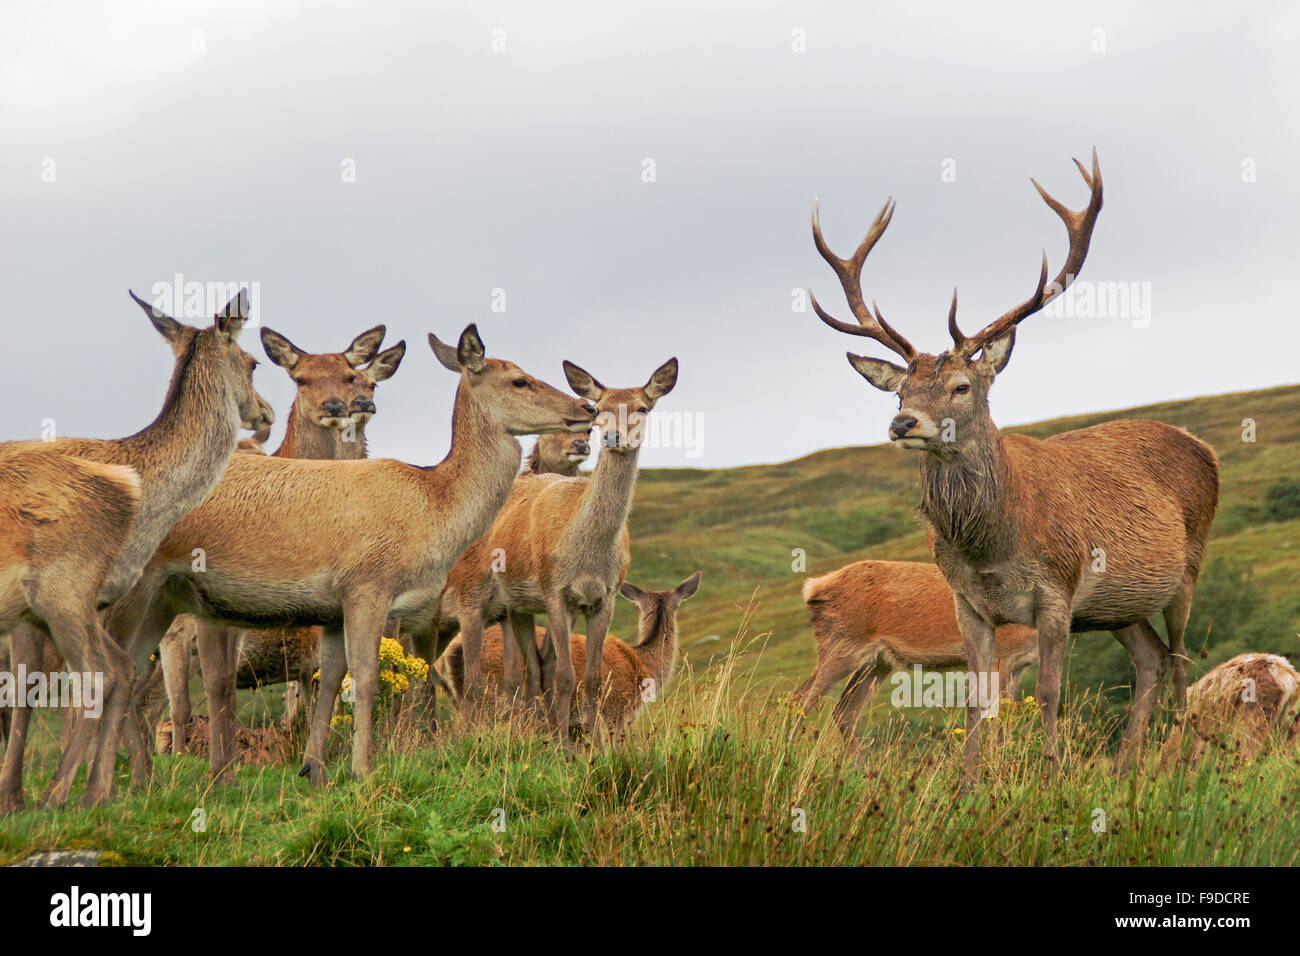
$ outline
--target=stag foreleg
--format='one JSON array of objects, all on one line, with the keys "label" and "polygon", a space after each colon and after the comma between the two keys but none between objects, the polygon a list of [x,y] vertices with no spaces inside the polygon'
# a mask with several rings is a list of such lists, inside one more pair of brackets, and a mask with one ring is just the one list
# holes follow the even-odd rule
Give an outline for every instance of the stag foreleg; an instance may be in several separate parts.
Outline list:
[{"label": "stag foreleg", "polygon": [[[969,688],[969,693],[974,694],[980,675],[990,673],[994,664],[995,650],[995,628],[979,616],[967,600],[954,590],[953,595],[957,621],[962,635],[968,662],[969,672],[976,676],[975,686]],[[981,725],[984,718],[980,701],[971,699],[966,705],[964,749],[961,776],[961,785],[963,789],[974,783],[978,774],[979,741]]]},{"label": "stag foreleg", "polygon": [[1056,773],[1060,768],[1060,755],[1057,731],[1063,667],[1070,632],[1071,614],[1069,597],[1061,599],[1040,595],[1035,623],[1038,631],[1039,649],[1039,670],[1036,687],[1036,696],[1039,702],[1045,729],[1044,756],[1049,772]]}]

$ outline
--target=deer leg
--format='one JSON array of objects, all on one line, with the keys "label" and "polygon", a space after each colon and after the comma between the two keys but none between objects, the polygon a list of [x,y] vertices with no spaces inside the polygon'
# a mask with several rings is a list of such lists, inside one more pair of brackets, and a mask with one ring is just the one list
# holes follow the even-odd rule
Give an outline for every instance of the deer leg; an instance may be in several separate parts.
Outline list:
[{"label": "deer leg", "polygon": [[[216,782],[232,782],[236,756],[233,745],[235,733],[235,646],[238,630],[199,620],[196,629],[196,641],[207,702],[209,739],[210,777]],[[187,725],[177,726],[174,720],[173,737],[187,735]]]},{"label": "deer leg", "polygon": [[[48,626],[51,640],[63,658],[69,673],[81,675],[96,672],[102,674],[111,691],[112,673],[104,673],[96,630],[98,623],[92,610],[85,611],[94,626],[88,629],[82,616],[70,613],[62,609],[44,606],[39,593],[31,599],[31,604]],[[74,735],[70,733],[65,739],[54,776],[42,799],[52,806],[61,807],[65,805],[84,750],[69,745]],[[69,720],[75,709],[70,706],[64,706],[64,723]]]},{"label": "deer leg", "polygon": [[473,724],[481,712],[485,693],[481,665],[481,656],[483,637],[482,608],[476,601],[461,605],[459,610],[460,632],[464,665],[463,688],[461,705],[462,715],[467,723]]},{"label": "deer leg", "polygon": [[320,678],[315,703],[312,711],[310,731],[299,775],[309,777],[311,785],[318,787],[324,786],[326,779],[325,769],[327,754],[329,725],[347,668],[343,629],[326,626],[322,630],[319,648],[320,660],[319,668]]},{"label": "deer leg", "polygon": [[167,634],[161,643],[159,652],[164,683],[173,730],[170,750],[174,753],[186,753],[186,731],[191,719],[191,708],[189,696],[189,660],[191,649],[188,639],[178,634]]},{"label": "deer leg", "polygon": [[500,623],[502,637],[501,646],[503,668],[502,673],[502,695],[507,713],[512,715],[521,707],[521,689],[523,682],[522,670],[524,666],[524,659],[514,632],[513,623],[508,612]]},{"label": "deer leg", "polygon": [[108,636],[97,620],[93,623],[99,636],[99,658],[104,662],[105,678],[105,696],[95,748],[88,771],[87,786],[83,799],[83,807],[89,807],[109,800],[113,794],[117,758],[123,729],[130,705],[134,676],[134,668],[130,656]]},{"label": "deer leg", "polygon": [[1116,763],[1117,772],[1123,773],[1140,754],[1150,715],[1159,694],[1160,684],[1170,656],[1155,630],[1147,621],[1140,622],[1112,633],[1125,646],[1133,662],[1136,672],[1133,703],[1128,724]]},{"label": "deer leg", "polygon": [[378,689],[379,647],[391,600],[387,595],[366,595],[346,601],[344,608],[345,649],[348,667],[353,679],[356,697],[354,708],[352,769],[354,777],[363,777],[371,772],[373,764],[373,733],[374,707]]},{"label": "deer leg", "polygon": [[535,619],[534,614],[523,612],[515,612],[510,615],[510,622],[524,667],[524,701],[527,709],[534,709],[537,705],[542,686],[541,665],[541,657],[537,643]]},{"label": "deer leg", "polygon": [[603,649],[608,629],[614,610],[613,598],[606,597],[592,612],[587,614],[586,657],[585,661],[583,723],[585,731],[597,752],[603,751],[603,742],[599,725],[600,717],[605,701],[606,689],[603,682]]},{"label": "deer leg", "polygon": [[[23,809],[22,774],[25,746],[30,723],[31,710],[23,696],[15,701],[4,758],[3,766],[0,770],[0,814]],[[33,625],[23,622],[10,634],[10,670],[16,674],[21,666],[28,674],[41,670],[45,636]],[[26,688],[16,688],[14,693],[25,695]]]},{"label": "deer leg", "polygon": [[436,733],[438,729],[437,714],[437,693],[438,683],[433,666],[438,657],[438,627],[436,621],[425,631],[420,633],[408,632],[408,638],[411,642],[413,655],[423,659],[429,665],[429,672],[426,680],[421,683],[416,698],[416,707],[419,713],[424,714],[428,720],[431,731]]},{"label": "deer leg", "polygon": [[[953,592],[957,620],[961,632],[970,670],[976,677],[976,684],[980,674],[988,673],[993,664],[995,649],[995,629],[980,617],[966,599],[957,592]],[[976,781],[978,773],[979,739],[983,714],[978,701],[968,701],[966,709],[964,750],[960,785],[964,789]]]},{"label": "deer leg", "polygon": [[1060,772],[1060,758],[1057,731],[1063,665],[1070,631],[1070,602],[1043,597],[1040,601],[1035,624],[1039,635],[1039,669],[1036,692],[1045,726],[1045,743],[1044,756],[1050,772]]},{"label": "deer leg", "polygon": [[555,595],[548,598],[547,607],[548,631],[551,637],[551,645],[554,661],[549,668],[554,672],[551,685],[550,716],[553,734],[566,751],[571,747],[570,718],[573,697],[576,686],[576,677],[571,656],[571,622],[564,595]]},{"label": "deer leg", "polygon": [[1186,704],[1187,681],[1186,666],[1188,660],[1184,645],[1184,634],[1191,607],[1196,577],[1195,573],[1190,570],[1185,573],[1178,593],[1170,604],[1164,610],[1163,615],[1169,640],[1169,650],[1172,656],[1172,663],[1174,690],[1174,706],[1176,712],[1181,712]]},{"label": "deer leg", "polygon": [[878,684],[888,671],[888,668],[881,668],[877,663],[873,662],[865,665],[851,675],[833,710],[833,715],[847,746],[849,753],[855,757],[860,756],[861,746],[856,734],[857,726],[863,706],[872,699]]}]

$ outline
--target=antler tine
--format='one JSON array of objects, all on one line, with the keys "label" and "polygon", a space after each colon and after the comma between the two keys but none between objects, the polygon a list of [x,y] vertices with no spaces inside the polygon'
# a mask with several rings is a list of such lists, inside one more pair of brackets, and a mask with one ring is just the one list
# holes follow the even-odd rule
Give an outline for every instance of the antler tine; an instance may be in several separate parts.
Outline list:
[{"label": "antler tine", "polygon": [[809,297],[815,312],[825,324],[844,333],[872,338],[910,362],[917,353],[906,339],[886,323],[874,303],[875,315],[867,305],[861,290],[861,271],[866,258],[891,221],[895,206],[891,197],[880,210],[868,232],[851,257],[843,259],[835,255],[829,248],[822,234],[819,217],[819,199],[815,199],[812,216],[813,235],[816,248],[838,277],[851,310],[858,322],[856,327],[831,316],[821,307],[809,289]]},{"label": "antler tine", "polygon": [[[973,351],[988,342],[1003,336],[1025,318],[1037,312],[1061,293],[1074,281],[1088,253],[1092,231],[1103,202],[1103,189],[1096,148],[1092,152],[1092,174],[1076,159],[1073,159],[1091,193],[1087,207],[1077,212],[1069,209],[1046,192],[1036,180],[1030,180],[1045,202],[1064,221],[1069,237],[1069,250],[1064,265],[1051,284],[1047,284],[1048,264],[1045,250],[1037,288],[1032,296],[1000,317],[974,336],[962,339],[962,346],[968,351]],[[955,315],[950,322],[950,329],[957,338]]]}]

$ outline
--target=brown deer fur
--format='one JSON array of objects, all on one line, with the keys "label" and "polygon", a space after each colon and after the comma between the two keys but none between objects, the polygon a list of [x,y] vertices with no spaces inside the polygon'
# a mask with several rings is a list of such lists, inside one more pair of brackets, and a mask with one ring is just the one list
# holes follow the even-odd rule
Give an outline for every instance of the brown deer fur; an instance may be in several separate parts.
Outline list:
[{"label": "brown deer fur", "polygon": [[1300,673],[1284,656],[1262,653],[1246,653],[1234,657],[1214,667],[1187,690],[1187,710],[1166,745],[1168,758],[1179,761],[1184,727],[1194,732],[1189,757],[1193,766],[1202,759],[1208,746],[1232,749],[1236,762],[1252,760],[1269,744],[1293,746],[1300,737]]},{"label": "brown deer fur", "polygon": [[[834,717],[851,750],[857,751],[855,731],[863,705],[871,700],[878,685],[893,669],[915,665],[938,668],[966,665],[967,660],[962,636],[956,620],[951,592],[940,570],[933,564],[919,562],[863,560],[806,581],[802,590],[817,647],[817,662],[813,672],[795,692],[795,699],[810,708],[834,685],[848,676],[848,681],[834,709]],[[1031,628],[1006,624],[996,629],[995,664],[1003,696],[1014,696],[1024,669],[1037,660],[1037,635]]]},{"label": "brown deer fur", "polygon": [[[462,705],[467,717],[478,707],[482,685],[479,661],[484,621],[502,620],[507,642],[505,679],[512,698],[518,693],[520,674],[508,645],[514,634],[524,635],[525,644],[515,640],[522,659],[526,696],[532,700],[542,691],[542,667],[555,678],[546,682],[553,731],[564,745],[569,742],[569,717],[576,680],[568,639],[574,614],[583,613],[587,621],[587,641],[599,652],[614,609],[614,596],[625,575],[630,558],[627,525],[637,471],[637,459],[648,411],[676,385],[677,361],[671,358],[640,388],[607,388],[572,363],[564,362],[566,376],[575,393],[594,402],[604,445],[591,479],[520,475],[505,506],[487,534],[473,543],[450,573],[441,600],[442,618],[458,619],[465,657],[465,684]],[[586,685],[584,727],[590,740],[600,746],[594,727],[601,652],[589,656],[583,678]],[[545,666],[538,660],[532,641],[534,615],[544,613],[553,639]]]},{"label": "brown deer fur", "polygon": [[523,474],[555,474],[567,477],[577,476],[581,465],[586,461],[590,454],[590,445],[586,436],[564,433],[554,433],[539,437],[527,458],[523,470]]},{"label": "brown deer fur", "polygon": [[[297,389],[283,441],[271,457],[328,460],[352,460],[366,457],[365,427],[376,411],[374,396],[377,384],[393,376],[405,355],[405,341],[377,355],[387,328],[383,324],[358,335],[342,353],[306,353],[280,334],[266,327],[260,333],[267,356],[289,374]],[[199,621],[196,639],[208,703],[210,760],[210,771],[221,778],[234,759],[235,695],[236,687],[303,679],[315,670],[320,628],[231,629],[215,622]],[[188,671],[183,692],[173,696],[179,705],[172,718],[188,717]]]},{"label": "brown deer fur", "polygon": [[[350,670],[356,689],[352,769],[359,776],[372,765],[372,707],[377,689],[379,639],[389,614],[413,614],[434,605],[451,565],[472,540],[485,531],[506,499],[520,463],[519,435],[561,430],[586,431],[596,410],[528,375],[511,362],[486,358],[476,328],[469,326],[455,350],[430,335],[430,344],[442,364],[459,372],[449,456],[436,467],[418,467],[391,460],[320,461],[241,455],[233,457],[223,480],[200,508],[185,518],[164,541],[134,590],[115,610],[116,626],[135,660],[147,659],[177,612],[245,627],[322,624],[320,693],[313,714],[303,773],[323,785],[328,720],[346,669]],[[133,772],[139,782],[149,778],[149,759],[141,722],[133,719]],[[195,572],[190,554],[195,546],[206,549],[206,572]]]},{"label": "brown deer fur", "polygon": [[[1133,707],[1118,765],[1124,766],[1140,745],[1169,654],[1147,618],[1162,612],[1173,650],[1176,691],[1181,701],[1185,676],[1182,637],[1218,496],[1218,461],[1212,448],[1181,429],[1149,420],[1114,421],[1042,439],[1000,434],[989,413],[987,392],[1010,358],[1018,323],[1041,308],[1071,283],[1083,264],[1102,199],[1102,181],[1094,150],[1091,174],[1078,163],[1092,197],[1080,213],[1067,209],[1034,184],[1068,229],[1070,246],[1064,267],[1049,286],[1045,254],[1036,293],[971,337],[957,327],[955,293],[948,324],[955,346],[939,355],[918,352],[876,312],[867,309],[860,285],[861,265],[893,215],[888,203],[851,259],[838,259],[826,247],[814,209],[814,241],[839,277],[859,326],[838,322],[814,304],[819,317],[837,329],[872,338],[901,356],[907,366],[850,354],[850,364],[875,387],[899,395],[899,410],[888,431],[897,446],[920,452],[921,512],[928,521],[931,551],[951,588],[970,666],[986,674],[993,664],[996,626],[1016,624],[1037,628],[1041,663],[1036,692],[1045,719],[1048,762],[1058,766],[1056,731],[1062,665],[1070,631],[1111,630],[1128,650],[1137,671]],[[967,707],[963,782],[975,776],[981,716],[978,707]]]},{"label": "brown deer fur", "polygon": [[[0,455],[28,449],[47,450],[134,469],[140,480],[139,508],[129,535],[105,583],[101,603],[111,603],[127,592],[174,523],[204,500],[219,480],[235,448],[240,427],[258,430],[274,420],[268,405],[253,389],[251,377],[256,362],[235,342],[247,315],[247,295],[242,290],[205,329],[194,328],[179,322],[132,295],[173,351],[175,365],[162,408],[154,422],[138,433],[118,440],[64,438],[53,441],[16,442],[0,445]],[[21,806],[21,769],[24,734],[11,736],[0,775],[0,806]],[[40,666],[42,635],[24,624],[10,636],[14,666],[24,662],[29,670]],[[98,730],[87,721],[79,721],[67,749],[83,754]],[[52,803],[65,802],[72,775],[56,774],[45,794]],[[28,710],[14,714],[15,723],[27,721]],[[115,748],[118,727],[107,729]]]},{"label": "brown deer fur", "polygon": [[[696,593],[701,573],[696,573],[669,591],[646,592],[627,582],[621,585],[620,592],[639,607],[639,641],[631,647],[614,637],[604,643],[599,714],[614,743],[620,742],[648,696],[656,695],[666,688],[674,673],[677,655],[676,616],[681,602]],[[485,629],[480,659],[485,703],[499,709],[507,706],[511,698],[505,688],[502,631],[498,625]],[[464,687],[464,657],[462,640],[454,639],[437,663],[438,671],[456,701],[462,699]],[[582,634],[571,633],[571,656],[575,669],[586,669],[586,639]],[[534,627],[536,645],[539,651],[546,636],[546,628]],[[585,700],[585,688],[577,687],[576,702],[580,704]],[[582,726],[576,722],[571,722],[571,731]]]}]

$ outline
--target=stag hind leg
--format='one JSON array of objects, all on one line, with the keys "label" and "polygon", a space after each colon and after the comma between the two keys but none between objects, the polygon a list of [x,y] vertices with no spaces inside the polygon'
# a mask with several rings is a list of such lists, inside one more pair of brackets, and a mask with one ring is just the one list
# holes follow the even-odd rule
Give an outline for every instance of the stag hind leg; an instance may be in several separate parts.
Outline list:
[{"label": "stag hind leg", "polygon": [[1127,649],[1136,670],[1133,702],[1129,720],[1116,764],[1117,772],[1125,772],[1140,753],[1150,716],[1156,702],[1163,674],[1169,666],[1170,654],[1152,626],[1145,620],[1112,633]]}]

